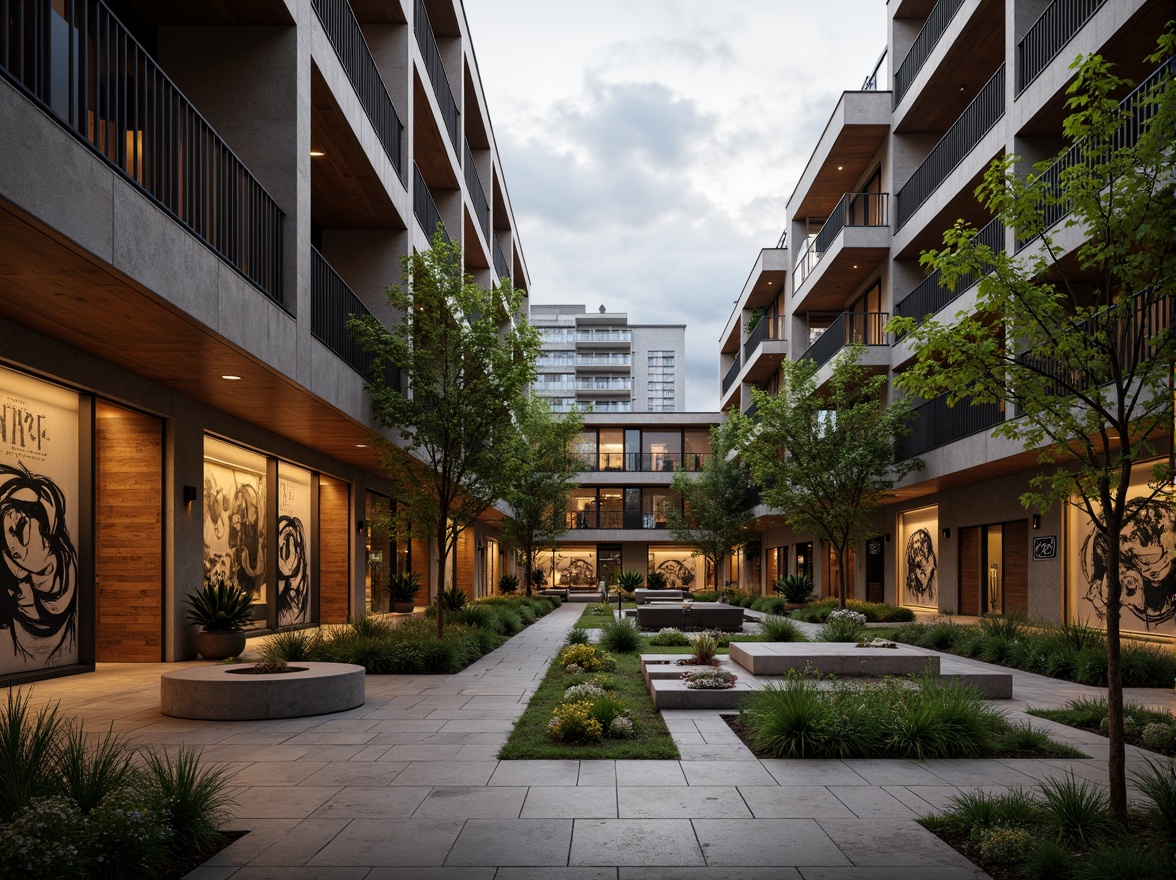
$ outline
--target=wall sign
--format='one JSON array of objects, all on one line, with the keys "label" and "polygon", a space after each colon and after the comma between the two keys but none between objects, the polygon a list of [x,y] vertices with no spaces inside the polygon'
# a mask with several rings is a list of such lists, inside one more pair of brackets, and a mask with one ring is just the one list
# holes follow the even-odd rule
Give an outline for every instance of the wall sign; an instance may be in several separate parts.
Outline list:
[{"label": "wall sign", "polygon": [[1057,536],[1042,536],[1033,538],[1032,547],[1033,560],[1046,560],[1056,558],[1057,552]]}]

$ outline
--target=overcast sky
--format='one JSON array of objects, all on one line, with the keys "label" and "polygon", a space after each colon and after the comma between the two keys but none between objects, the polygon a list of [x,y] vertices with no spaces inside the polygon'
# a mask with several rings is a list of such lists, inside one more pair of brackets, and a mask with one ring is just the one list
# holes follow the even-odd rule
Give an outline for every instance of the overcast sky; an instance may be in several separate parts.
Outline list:
[{"label": "overcast sky", "polygon": [[774,246],[784,228],[786,202],[842,90],[860,88],[886,44],[885,0],[465,0],[465,9],[524,254],[530,271],[532,303],[578,303],[629,313],[631,323],[686,323],[687,411],[718,408],[718,338],[761,247]]}]

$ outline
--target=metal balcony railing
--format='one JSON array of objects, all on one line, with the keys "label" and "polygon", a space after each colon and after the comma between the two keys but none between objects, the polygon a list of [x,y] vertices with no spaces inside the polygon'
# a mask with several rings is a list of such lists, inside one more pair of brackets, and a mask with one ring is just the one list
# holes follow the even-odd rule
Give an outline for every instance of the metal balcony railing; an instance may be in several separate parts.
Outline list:
[{"label": "metal balcony railing", "polygon": [[605,379],[580,378],[575,381],[575,389],[581,391],[615,391],[632,390],[632,380],[629,376]]},{"label": "metal balcony railing", "polygon": [[428,186],[423,177],[418,166],[414,162],[413,201],[414,213],[419,223],[430,238],[440,228],[447,243],[451,241],[432,196]]},{"label": "metal balcony railing", "polygon": [[1044,11],[1017,46],[1016,59],[1016,94],[1018,95],[1031,84],[1092,16],[1105,4],[1106,0],[1055,0]]},{"label": "metal balcony railing", "polygon": [[283,210],[107,6],[97,0],[60,0],[56,3],[0,0],[0,73],[108,163],[115,170],[276,303],[283,304]]},{"label": "metal balcony railing", "polygon": [[784,341],[785,325],[785,318],[763,316],[752,330],[744,344],[744,362],[750,362],[755,351],[765,340]]},{"label": "metal balcony railing", "polygon": [[[311,334],[365,378],[374,378],[372,374],[373,356],[363,348],[347,328],[347,319],[353,315],[360,318],[371,317],[371,313],[315,247],[311,246]],[[384,378],[392,388],[400,389],[400,369],[391,367]]]},{"label": "metal balcony railing", "polygon": [[906,56],[894,73],[893,106],[897,107],[905,96],[914,80],[923,67],[954,17],[963,4],[963,0],[938,0],[929,15]]},{"label": "metal balcony railing", "polygon": [[889,319],[889,312],[847,312],[840,315],[809,347],[801,358],[814,360],[818,366],[825,364],[840,350],[851,344],[862,344],[868,346],[882,346],[888,344],[888,335],[884,329]]},{"label": "metal balcony railing", "polygon": [[533,387],[536,393],[545,394],[560,393],[564,394],[574,392],[577,386],[574,382],[565,381],[563,382],[534,382]]},{"label": "metal balcony railing", "polygon": [[[917,322],[940,311],[978,282],[980,276],[970,273],[957,278],[954,290],[940,284],[942,274],[936,269],[917,286],[900,302],[895,305],[896,316],[913,318]],[[1003,253],[1005,249],[1005,228],[1001,220],[997,217],[976,233],[974,240],[979,244],[986,245],[995,252]],[[985,267],[984,274],[988,273],[992,267]]]},{"label": "metal balcony railing", "polygon": [[468,142],[464,142],[464,174],[466,183],[474,209],[474,211],[487,242],[492,242],[490,219],[490,207],[474,162],[474,158]]},{"label": "metal balcony railing", "polygon": [[447,77],[431,23],[427,13],[424,0],[416,0],[414,15],[414,31],[440,110],[451,143],[456,153],[459,143],[459,110]]},{"label": "metal balcony railing", "polygon": [[632,405],[631,401],[591,401],[595,413],[627,413],[632,411]]},{"label": "metal balcony railing", "polygon": [[569,357],[563,357],[548,355],[542,355],[538,358],[537,365],[540,368],[567,367],[571,367],[575,365],[575,357],[569,352]]},{"label": "metal balcony railing", "polygon": [[998,403],[972,404],[963,399],[954,406],[948,406],[946,394],[924,403],[915,408],[911,425],[914,432],[901,438],[899,442],[900,458],[909,459],[968,436],[993,428],[1004,419],[1004,404]]},{"label": "metal balcony railing", "polygon": [[887,49],[884,48],[873,68],[872,72],[866,77],[860,90],[863,91],[877,91],[879,87],[879,77],[882,65],[887,56]]},{"label": "metal balcony railing", "polygon": [[900,229],[992,128],[1005,113],[1005,67],[1003,63],[919,166],[896,195],[896,228]]},{"label": "metal balcony railing", "polygon": [[582,452],[575,455],[581,470],[587,472],[609,471],[644,472],[675,472],[679,471],[694,472],[701,471],[708,460],[713,457],[713,453],[675,452],[637,453],[609,452],[600,453],[592,452]]},{"label": "metal balcony railing", "polygon": [[[1048,229],[1068,215],[1072,206],[1061,199],[1062,191],[1061,180],[1067,169],[1084,162],[1092,166],[1102,161],[1107,151],[1133,147],[1156,112],[1156,106],[1143,100],[1150,91],[1162,83],[1165,78],[1176,75],[1176,57],[1172,57],[1150,75],[1119,103],[1125,117],[1124,122],[1109,143],[1085,139],[1076,143],[1038,178],[1037,185],[1042,190],[1044,228]],[[1033,235],[1023,238],[1018,234],[1017,246],[1019,250],[1038,236]]]},{"label": "metal balcony railing", "polygon": [[757,423],[759,422],[758,411],[758,404],[754,401],[743,410],[743,415]]},{"label": "metal balcony railing", "polygon": [[888,193],[845,193],[815,237],[809,239],[798,258],[795,268],[795,287],[799,288],[819,263],[825,253],[846,227],[876,227],[888,225]]},{"label": "metal balcony railing", "polygon": [[403,181],[405,173],[402,145],[404,127],[388,94],[360,27],[347,0],[312,0],[311,4],[343,68],[391,163]]},{"label": "metal balcony railing", "polygon": [[500,242],[495,238],[492,245],[492,255],[496,276],[500,278],[505,277],[509,278],[511,274],[509,264],[502,250]]},{"label": "metal balcony railing", "polygon": [[735,360],[728,369],[722,381],[722,391],[725,395],[731,387],[738,375],[742,366],[740,358],[737,354]]},{"label": "metal balcony railing", "polygon": [[579,367],[591,367],[595,366],[606,367],[612,367],[627,366],[631,365],[631,355],[627,354],[621,354],[605,355],[593,354],[591,355],[577,355],[575,359],[575,365]]},{"label": "metal balcony railing", "polygon": [[632,337],[632,332],[629,330],[578,330],[575,334],[575,342],[582,342],[591,343],[602,342],[630,342]]}]

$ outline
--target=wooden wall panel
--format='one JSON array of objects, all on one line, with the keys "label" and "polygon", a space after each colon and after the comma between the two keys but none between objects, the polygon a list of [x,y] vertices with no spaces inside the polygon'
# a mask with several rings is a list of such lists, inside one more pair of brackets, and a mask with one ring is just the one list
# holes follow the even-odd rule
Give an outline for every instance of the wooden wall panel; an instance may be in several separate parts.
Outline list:
[{"label": "wooden wall panel", "polygon": [[319,608],[320,622],[324,624],[345,623],[351,612],[351,526],[349,485],[326,476],[319,476]]},{"label": "wooden wall panel", "polygon": [[457,584],[464,593],[471,599],[475,598],[475,566],[476,562],[475,541],[473,532],[467,530],[459,539],[456,547],[457,569]]},{"label": "wooden wall panel", "polygon": [[105,662],[158,662],[162,661],[163,600],[163,424],[156,418],[99,402],[96,407],[96,482],[95,565],[96,596],[95,658]]},{"label": "wooden wall panel", "polygon": [[1003,612],[1007,614],[1017,612],[1026,614],[1028,610],[1028,558],[1029,544],[1027,520],[1019,520],[1003,524],[1003,579],[1004,601]]},{"label": "wooden wall panel", "polygon": [[981,614],[981,604],[982,570],[981,561],[982,527],[965,527],[959,529],[959,613],[963,615],[977,616]]}]

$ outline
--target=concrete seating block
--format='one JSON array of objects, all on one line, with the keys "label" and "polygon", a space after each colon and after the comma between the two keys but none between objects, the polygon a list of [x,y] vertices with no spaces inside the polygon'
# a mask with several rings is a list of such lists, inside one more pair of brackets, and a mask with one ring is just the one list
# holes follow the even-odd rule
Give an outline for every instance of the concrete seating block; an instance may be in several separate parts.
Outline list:
[{"label": "concrete seating block", "polygon": [[757,689],[742,679],[736,681],[732,689],[688,689],[686,682],[679,679],[653,679],[650,683],[650,691],[655,707],[660,710],[673,709],[737,709],[746,696]]},{"label": "concrete seating block", "polygon": [[365,701],[365,669],[360,665],[299,661],[291,665],[296,671],[278,674],[251,674],[244,672],[248,664],[222,664],[181,669],[164,673],[161,677],[161,712],[167,716],[192,719],[224,721],[290,718],[333,713],[363,705]]},{"label": "concrete seating block", "polygon": [[826,675],[906,676],[928,673],[937,675],[940,670],[940,658],[906,646],[894,648],[859,648],[850,643],[749,643],[733,642],[730,647],[731,659],[756,676],[781,676],[790,672],[807,670]]},{"label": "concrete seating block", "polygon": [[657,600],[681,600],[690,596],[689,591],[678,589],[663,589],[657,590],[645,588],[640,588],[634,591],[635,600],[638,605],[642,605]]}]

